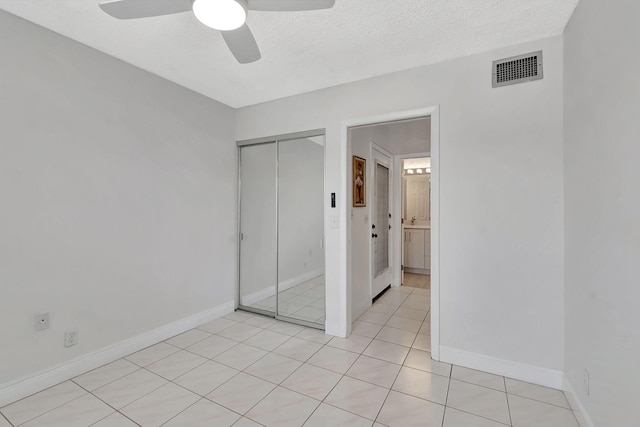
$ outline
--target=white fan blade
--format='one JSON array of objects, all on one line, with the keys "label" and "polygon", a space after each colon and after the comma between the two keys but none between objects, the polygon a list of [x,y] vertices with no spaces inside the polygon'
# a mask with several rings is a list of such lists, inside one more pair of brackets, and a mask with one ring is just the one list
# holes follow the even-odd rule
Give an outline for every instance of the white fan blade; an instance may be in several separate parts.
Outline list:
[{"label": "white fan blade", "polygon": [[191,1],[187,0],[117,0],[113,1],[105,2],[99,5],[102,10],[113,17],[120,19],[131,19],[142,18],[174,14],[191,10]]},{"label": "white fan blade", "polygon": [[251,31],[248,26],[245,24],[236,30],[226,31],[221,31],[223,37],[231,52],[240,64],[245,64],[254,62],[260,59],[261,55],[255,39]]},{"label": "white fan blade", "polygon": [[260,11],[302,11],[324,9],[328,9],[333,7],[335,3],[335,0],[248,0],[248,9]]}]

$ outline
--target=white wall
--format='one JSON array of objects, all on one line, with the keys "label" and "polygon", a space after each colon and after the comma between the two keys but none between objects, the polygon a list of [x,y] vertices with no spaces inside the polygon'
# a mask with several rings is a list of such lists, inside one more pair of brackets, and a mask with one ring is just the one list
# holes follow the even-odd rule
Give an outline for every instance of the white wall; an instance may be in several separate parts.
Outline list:
[{"label": "white wall", "polygon": [[[373,188],[371,176],[371,168],[373,164],[371,157],[371,140],[366,135],[362,138],[358,128],[350,130],[350,149],[349,160],[354,155],[366,160],[365,200],[367,207],[352,207],[353,194],[352,185],[347,186],[347,209],[349,213],[347,221],[350,221],[349,233],[350,255],[351,304],[352,316],[354,320],[371,306],[371,278],[372,274],[371,259],[371,231],[370,207],[373,200]],[[351,159],[347,165],[347,175],[350,185],[353,178],[353,163]]]},{"label": "white wall", "polygon": [[[520,376],[535,380],[547,374],[553,379],[539,381],[558,385],[564,363],[563,300],[562,82],[562,38],[556,37],[509,48],[379,77],[237,110],[236,135],[241,139],[326,127],[327,137],[326,217],[340,214],[340,228],[332,229],[327,225],[327,331],[336,334],[348,334],[350,300],[347,291],[347,239],[345,223],[350,202],[347,197],[347,151],[341,144],[342,126],[348,120],[392,112],[440,105],[441,171],[441,344],[459,359],[485,356],[485,360],[512,361],[516,369],[533,367],[533,371]],[[533,51],[544,50],[545,80],[499,89],[491,89],[491,60]],[[337,209],[328,208],[329,192],[337,192],[339,204]]]},{"label": "white wall", "polygon": [[[236,209],[220,209],[236,204],[236,152],[232,109],[8,14],[0,11],[0,194],[2,202],[0,213],[0,393],[7,384],[159,327],[233,301],[236,272]],[[71,327],[79,328],[79,344],[66,350],[63,346],[64,330]],[[34,315],[51,312],[51,329],[34,332]]]},{"label": "white wall", "polygon": [[[565,132],[566,322],[566,371],[570,386],[591,422],[582,425],[631,427],[638,425],[637,405],[640,400],[638,381],[640,377],[640,341],[639,326],[640,276],[638,268],[640,248],[640,176],[638,171],[640,123],[637,116],[640,109],[640,62],[636,53],[640,32],[637,20],[640,15],[640,2],[629,0],[606,1],[582,0],[567,28],[565,36]],[[583,389],[583,370],[588,369],[590,380],[590,396]]]}]

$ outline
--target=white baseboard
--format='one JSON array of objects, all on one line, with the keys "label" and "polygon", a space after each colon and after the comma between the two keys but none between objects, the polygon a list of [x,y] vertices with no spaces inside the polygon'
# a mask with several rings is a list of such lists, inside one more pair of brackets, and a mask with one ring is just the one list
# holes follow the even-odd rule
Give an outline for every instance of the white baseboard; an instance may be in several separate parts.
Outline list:
[{"label": "white baseboard", "polygon": [[535,384],[560,390],[564,389],[564,373],[559,370],[554,370],[492,357],[490,356],[464,351],[444,346],[440,346],[440,361],[499,375]]},{"label": "white baseboard", "polygon": [[592,421],[590,417],[584,407],[569,379],[565,374],[564,376],[564,391],[569,403],[575,414],[581,427],[595,427],[595,425]]},{"label": "white baseboard", "polygon": [[[279,283],[279,287],[280,291],[284,291],[309,281],[324,274],[324,270],[319,269],[312,271],[303,274]],[[271,286],[241,297],[240,300],[241,305],[246,306],[252,305],[260,301],[275,295],[275,287]]]},{"label": "white baseboard", "polygon": [[184,332],[228,314],[234,311],[235,303],[232,301],[174,322],[156,329],[128,339],[45,370],[38,372],[33,375],[8,383],[0,385],[0,407],[1,407],[75,377],[89,371]]}]

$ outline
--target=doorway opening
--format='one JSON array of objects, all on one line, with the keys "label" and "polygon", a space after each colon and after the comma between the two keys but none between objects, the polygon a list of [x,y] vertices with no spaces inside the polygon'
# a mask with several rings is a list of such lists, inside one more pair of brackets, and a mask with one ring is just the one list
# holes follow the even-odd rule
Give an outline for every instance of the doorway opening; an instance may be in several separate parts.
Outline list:
[{"label": "doorway opening", "polygon": [[[380,118],[365,119],[346,127],[347,173],[349,180],[346,199],[352,201],[354,194],[361,194],[358,185],[355,166],[358,160],[365,163],[364,200],[349,205],[347,212],[347,281],[350,294],[350,321],[355,320],[371,306],[373,300],[390,287],[400,287],[403,283],[403,256],[406,251],[403,218],[406,210],[404,178],[405,159],[429,157],[429,174],[437,162],[431,165],[432,135],[437,135],[437,123],[432,127],[434,115],[437,121],[437,108],[426,110],[427,114],[394,114],[388,121]],[[425,268],[425,246],[429,246],[427,253],[431,253],[431,234],[426,244],[424,227],[431,226],[431,210],[437,208],[437,203],[430,206],[424,205],[416,216],[422,215],[422,222],[412,224],[415,228],[421,226],[421,254],[423,262],[408,272],[432,278],[437,268],[432,265],[432,257],[429,256],[429,269]],[[422,287],[431,287],[431,280]],[[433,196],[434,191],[427,191],[427,195]],[[424,200],[425,195],[416,195]]]},{"label": "doorway opening", "polygon": [[431,189],[431,157],[410,157],[400,156],[402,188],[401,194],[402,226],[403,243],[402,248],[402,286],[425,289],[430,289],[431,275],[431,213],[430,209]]},{"label": "doorway opening", "polygon": [[[420,109],[394,112],[348,120],[342,123],[342,133],[341,151],[344,157],[343,172],[347,178],[343,183],[343,201],[347,204],[341,214],[341,221],[345,223],[342,249],[345,255],[341,267],[345,273],[340,283],[344,298],[340,313],[344,316],[342,325],[345,336],[349,335],[356,319],[371,306],[372,296],[370,283],[371,225],[369,221],[370,215],[366,205],[361,208],[352,203],[353,188],[352,159],[360,153],[367,154],[366,145],[374,142],[380,145],[387,143],[392,150],[393,166],[392,192],[398,195],[402,192],[402,183],[398,171],[402,170],[401,158],[418,157],[431,157],[431,173],[430,206],[431,222],[430,297],[427,303],[430,313],[430,336],[431,359],[440,361],[440,289],[439,266],[440,235],[439,146],[439,106],[433,106]],[[401,257],[403,243],[401,229],[402,206],[401,197],[394,197],[391,222],[392,229],[397,231],[391,235],[392,245],[391,260],[392,286],[400,286],[402,282]],[[420,119],[424,123],[428,121],[429,127],[418,140],[419,148],[407,147],[417,140],[391,132],[391,126],[405,123],[420,123]],[[382,125],[388,125],[383,139],[371,134]]]}]

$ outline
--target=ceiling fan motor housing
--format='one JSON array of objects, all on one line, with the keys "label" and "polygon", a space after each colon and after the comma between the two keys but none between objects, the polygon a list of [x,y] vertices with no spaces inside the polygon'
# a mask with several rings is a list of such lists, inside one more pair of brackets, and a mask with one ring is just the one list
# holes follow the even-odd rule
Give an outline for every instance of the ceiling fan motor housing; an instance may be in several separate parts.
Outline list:
[{"label": "ceiling fan motor housing", "polygon": [[228,31],[237,29],[245,23],[248,11],[247,0],[191,0],[192,8],[194,14],[198,20],[208,27],[223,31]]}]

